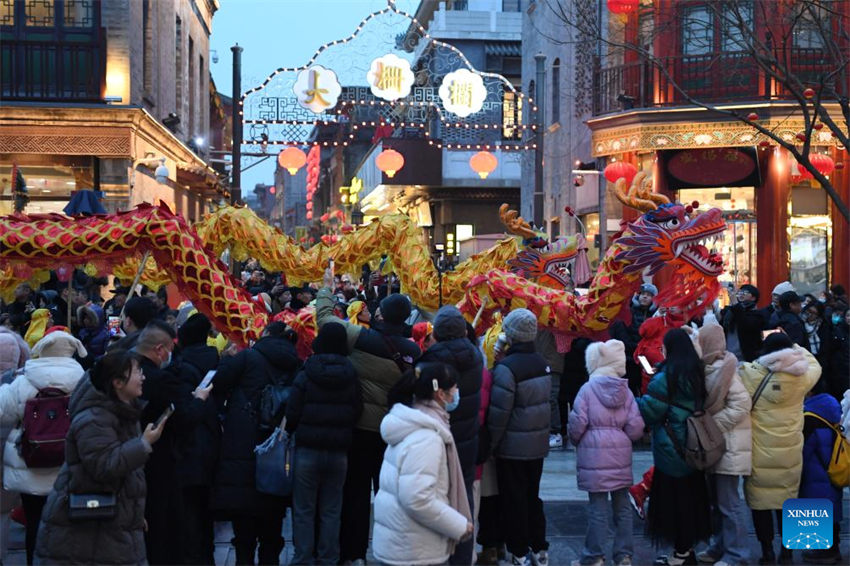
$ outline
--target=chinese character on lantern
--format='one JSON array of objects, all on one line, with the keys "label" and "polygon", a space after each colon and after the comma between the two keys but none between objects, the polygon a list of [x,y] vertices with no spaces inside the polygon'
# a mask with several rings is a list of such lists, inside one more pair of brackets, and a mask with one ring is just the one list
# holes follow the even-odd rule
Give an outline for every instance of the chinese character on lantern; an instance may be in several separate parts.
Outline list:
[{"label": "chinese character on lantern", "polygon": [[480,75],[465,69],[461,69],[447,74],[444,78],[438,92],[443,105],[445,109],[461,117],[465,117],[480,111],[487,96],[487,90]]},{"label": "chinese character on lantern", "polygon": [[300,71],[293,87],[299,105],[316,113],[321,113],[335,106],[341,93],[341,86],[334,72],[319,65],[316,65]]},{"label": "chinese character on lantern", "polygon": [[408,61],[393,54],[387,54],[372,61],[367,77],[372,93],[377,97],[392,101],[408,96],[414,81],[414,76]]}]

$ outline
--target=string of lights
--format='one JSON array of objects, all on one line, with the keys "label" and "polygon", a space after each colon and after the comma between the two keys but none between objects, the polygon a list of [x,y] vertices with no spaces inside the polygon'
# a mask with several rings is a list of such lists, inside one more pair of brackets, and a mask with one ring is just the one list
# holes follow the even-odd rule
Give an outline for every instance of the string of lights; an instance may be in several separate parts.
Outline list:
[{"label": "string of lights", "polygon": [[[387,121],[373,121],[345,122],[333,120],[257,120],[243,120],[243,124],[248,125],[293,125],[314,126],[325,125],[323,126],[352,124],[352,128],[365,127],[374,127],[381,126],[417,128],[422,129],[427,128],[428,124],[420,122],[406,121],[397,122]],[[496,130],[506,127],[502,124],[484,124],[460,122],[454,123],[440,120],[444,127],[462,129],[491,129]],[[524,130],[537,130],[537,124],[528,124],[526,125],[510,125],[509,127],[513,129]]]}]

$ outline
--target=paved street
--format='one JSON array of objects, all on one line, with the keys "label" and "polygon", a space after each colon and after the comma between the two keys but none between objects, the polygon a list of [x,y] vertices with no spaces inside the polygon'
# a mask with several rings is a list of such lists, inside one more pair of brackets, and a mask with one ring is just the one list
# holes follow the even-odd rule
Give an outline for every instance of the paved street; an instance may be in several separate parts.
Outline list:
[{"label": "paved street", "polygon": [[[554,565],[567,565],[578,556],[582,548],[586,522],[586,493],[578,490],[576,484],[575,451],[554,451],[546,461],[541,489],[546,511],[548,539],[550,543],[550,563]],[[229,524],[220,522],[217,526],[216,539],[216,564],[229,566],[235,564],[235,556],[230,544],[231,532]],[[656,554],[644,532],[644,522],[635,518],[635,565],[651,564]],[[24,532],[20,525],[13,524],[10,543],[11,550],[4,565],[25,565]],[[845,494],[844,507],[844,520],[841,531],[842,553],[846,558],[850,555],[850,499]],[[636,479],[652,464],[651,452],[644,450],[635,453],[633,473]],[[291,520],[288,516],[283,527],[287,544],[281,557],[281,564],[287,564],[292,555],[291,538]],[[750,517],[748,513],[745,518],[751,535],[750,546],[754,564],[759,556],[759,547],[754,536]],[[666,548],[659,552],[667,552]]]}]

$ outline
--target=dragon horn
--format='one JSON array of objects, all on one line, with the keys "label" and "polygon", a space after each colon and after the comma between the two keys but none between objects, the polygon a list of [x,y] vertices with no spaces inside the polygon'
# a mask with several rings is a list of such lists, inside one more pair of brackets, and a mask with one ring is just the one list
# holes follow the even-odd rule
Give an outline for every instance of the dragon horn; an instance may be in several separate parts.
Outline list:
[{"label": "dragon horn", "polygon": [[652,187],[652,176],[647,175],[643,181],[640,196],[643,198],[648,199],[659,205],[662,204],[667,204],[670,202],[669,198],[665,195],[653,192]]},{"label": "dragon horn", "polygon": [[621,203],[628,207],[644,212],[655,210],[657,207],[653,201],[641,198],[635,195],[635,189],[645,176],[645,173],[640,172],[636,175],[631,187],[626,191],[626,181],[624,177],[619,178],[615,183],[614,193],[617,198]]},{"label": "dragon horn", "polygon": [[532,230],[530,226],[519,214],[516,210],[510,210],[508,203],[504,203],[499,207],[500,220],[506,228],[508,232],[522,237],[528,239],[536,237],[536,233]]}]

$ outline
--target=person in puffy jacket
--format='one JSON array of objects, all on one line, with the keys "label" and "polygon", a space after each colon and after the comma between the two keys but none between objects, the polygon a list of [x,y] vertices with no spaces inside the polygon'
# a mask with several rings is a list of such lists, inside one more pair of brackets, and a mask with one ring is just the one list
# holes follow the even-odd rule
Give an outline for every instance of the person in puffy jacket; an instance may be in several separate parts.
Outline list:
[{"label": "person in puffy jacket", "polygon": [[339,534],[343,487],[347,464],[347,452],[351,445],[354,426],[362,410],[356,371],[348,359],[345,338],[345,328],[340,324],[328,323],[322,327],[312,345],[314,353],[306,362],[294,382],[286,410],[286,430],[294,435],[296,450],[295,458],[298,463],[294,470],[293,503],[293,539],[295,551],[291,564],[312,564],[315,550],[318,563],[336,565],[339,559]]},{"label": "person in puffy jacket", "polygon": [[707,395],[705,406],[724,436],[726,449],[722,457],[710,471],[709,480],[711,494],[713,533],[708,548],[697,556],[700,561],[723,562],[732,566],[748,563],[749,556],[746,524],[742,517],[745,507],[739,493],[739,486],[742,479],[750,474],[752,466],[751,462],[752,440],[750,415],[751,399],[737,373],[737,357],[726,349],[726,339],[723,327],[717,323],[708,321],[699,329],[698,337],[704,369]]},{"label": "person in puffy jacket", "polygon": [[72,357],[75,353],[81,358],[86,357],[86,350],[78,339],[65,332],[55,331],[44,337],[36,343],[32,351],[33,359],[27,360],[22,374],[10,384],[0,386],[0,421],[17,423],[17,427],[8,436],[4,450],[4,484],[6,489],[20,493],[26,519],[26,547],[28,564],[32,564],[37,534],[43,507],[60,471],[60,467],[44,468],[30,468],[23,459],[17,447],[22,435],[22,420],[26,403],[37,396],[40,391],[51,387],[69,396],[84,374],[83,367]]},{"label": "person in puffy jacket", "polygon": [[510,345],[505,356],[493,367],[493,386],[487,424],[491,438],[492,451],[496,459],[501,515],[503,519],[503,532],[512,564],[524,565],[529,563],[529,551],[534,554],[537,564],[547,564],[548,544],[545,537],[546,525],[539,489],[544,459],[549,449],[550,406],[549,401],[551,383],[550,370],[544,358],[535,352],[534,345],[537,329],[537,319],[531,311],[521,308],[510,311],[503,323],[503,332]]},{"label": "person in puffy jacket", "polygon": [[604,541],[608,523],[607,505],[610,493],[615,529],[613,556],[614,564],[630,565],[633,552],[633,518],[628,497],[628,489],[632,483],[632,443],[643,435],[644,424],[626,378],[626,359],[624,344],[617,340],[590,344],[586,351],[586,363],[590,381],[579,389],[568,423],[568,432],[571,440],[577,447],[578,488],[589,493],[588,522],[584,548],[578,561],[574,562],[575,566],[591,564],[600,566],[605,562]]},{"label": "person in puffy jacket", "polygon": [[710,533],[709,504],[704,473],[691,468],[685,461],[681,449],[685,446],[687,433],[687,419],[696,411],[705,406],[705,381],[702,363],[695,345],[686,331],[678,328],[667,331],[663,343],[665,360],[649,384],[646,394],[638,399],[639,409],[646,425],[651,429],[653,458],[655,467],[649,496],[648,527],[654,541],[670,544],[674,547],[674,554],[665,558],[667,564],[678,566],[684,563],[695,563],[694,545],[698,541],[707,539]]},{"label": "person in puffy jacket", "polygon": [[[144,515],[146,488],[143,468],[154,443],[159,439],[167,421],[155,427],[150,423],[142,433],[140,425],[142,383],[145,379],[134,354],[122,349],[115,349],[96,362],[87,378],[82,379],[72,395],[69,407],[72,420],[66,443],[66,459],[46,503],[36,545],[35,557],[41,564],[147,564],[144,538],[145,520]],[[69,495],[105,494],[115,495],[115,518],[110,520],[72,520],[69,515]]]},{"label": "person in puffy jacket", "polygon": [[[781,510],[785,499],[798,497],[799,485],[802,466],[803,430],[803,404],[805,396],[816,384],[822,371],[813,355],[805,349],[793,343],[787,335],[775,332],[764,339],[762,355],[754,362],[742,364],[737,371],[752,400],[751,418],[752,424],[752,472],[745,482],[745,496],[752,513],[756,535],[762,547],[762,561],[775,561],[773,545],[774,528],[772,516],[775,512],[781,539]],[[790,563],[791,551],[782,547],[780,559]]]},{"label": "person in puffy jacket", "polygon": [[840,544],[840,523],[843,517],[842,489],[832,484],[827,472],[832,455],[835,441],[835,433],[827,423],[839,424],[842,417],[841,406],[833,396],[827,393],[821,393],[807,398],[804,403],[804,411],[813,415],[805,414],[803,433],[804,437],[803,458],[799,497],[825,499],[832,501],[833,509],[833,545],[830,549],[802,551],[804,562],[837,564],[841,563]]},{"label": "person in puffy jacket", "polygon": [[387,412],[387,393],[398,381],[403,372],[402,367],[407,368],[422,354],[417,345],[405,336],[410,334],[404,323],[411,313],[411,305],[407,297],[399,294],[392,294],[382,299],[369,328],[343,321],[335,315],[334,277],[330,269],[325,271],[324,288],[317,293],[315,312],[317,328],[331,322],[343,324],[346,330],[346,342],[350,360],[358,374],[364,408],[355,427],[351,449],[349,450],[340,526],[340,560],[345,561],[365,560],[369,542],[369,530],[372,492],[378,489],[381,465],[386,446],[380,435],[380,423]]},{"label": "person in puffy jacket", "polygon": [[[0,326],[0,384],[10,384],[23,373],[21,369],[30,357],[30,349],[21,335],[4,326]],[[20,506],[20,498],[18,492],[4,490],[2,481],[4,460],[4,448],[6,440],[17,423],[0,418],[0,562],[5,561],[8,548],[10,515],[13,509]]]},{"label": "person in puffy jacket", "polygon": [[[468,339],[466,322],[460,311],[455,306],[443,306],[436,314],[433,324],[433,335],[437,342],[425,351],[418,362],[440,362],[452,365],[459,375],[458,386],[460,393],[460,404],[450,415],[450,426],[460,460],[470,507],[474,508],[473,495],[473,485],[475,478],[479,431],[478,412],[480,408],[483,365],[483,357],[476,344]],[[471,564],[474,541],[470,539],[458,545],[450,563],[455,564]]]},{"label": "person in puffy jacket", "polygon": [[102,307],[92,304],[78,306],[77,313],[77,320],[80,327],[78,336],[88,352],[88,356],[85,361],[86,367],[90,367],[94,360],[104,354],[109,344],[109,333],[107,327],[107,322],[105,313]]},{"label": "person in puffy jacket", "polygon": [[453,553],[457,542],[472,536],[473,526],[459,459],[449,425],[449,414],[459,404],[458,375],[451,366],[440,363],[418,363],[413,371],[407,371],[390,393],[392,408],[381,424],[381,434],[388,446],[380,473],[380,488],[374,502],[373,554],[381,563],[399,566],[444,564]]},{"label": "person in puffy jacket", "polygon": [[213,489],[211,507],[221,518],[232,521],[237,564],[254,564],[256,552],[260,564],[277,564],[284,545],[282,527],[287,501],[282,498],[259,493],[256,489],[256,462],[254,449],[266,439],[270,431],[261,430],[257,411],[262,390],[275,379],[292,380],[300,366],[293,342],[289,339],[286,324],[272,321],[265,329],[262,336],[253,347],[223,359],[219,365],[214,382],[214,389],[217,400],[226,405],[223,423],[221,449]]}]

